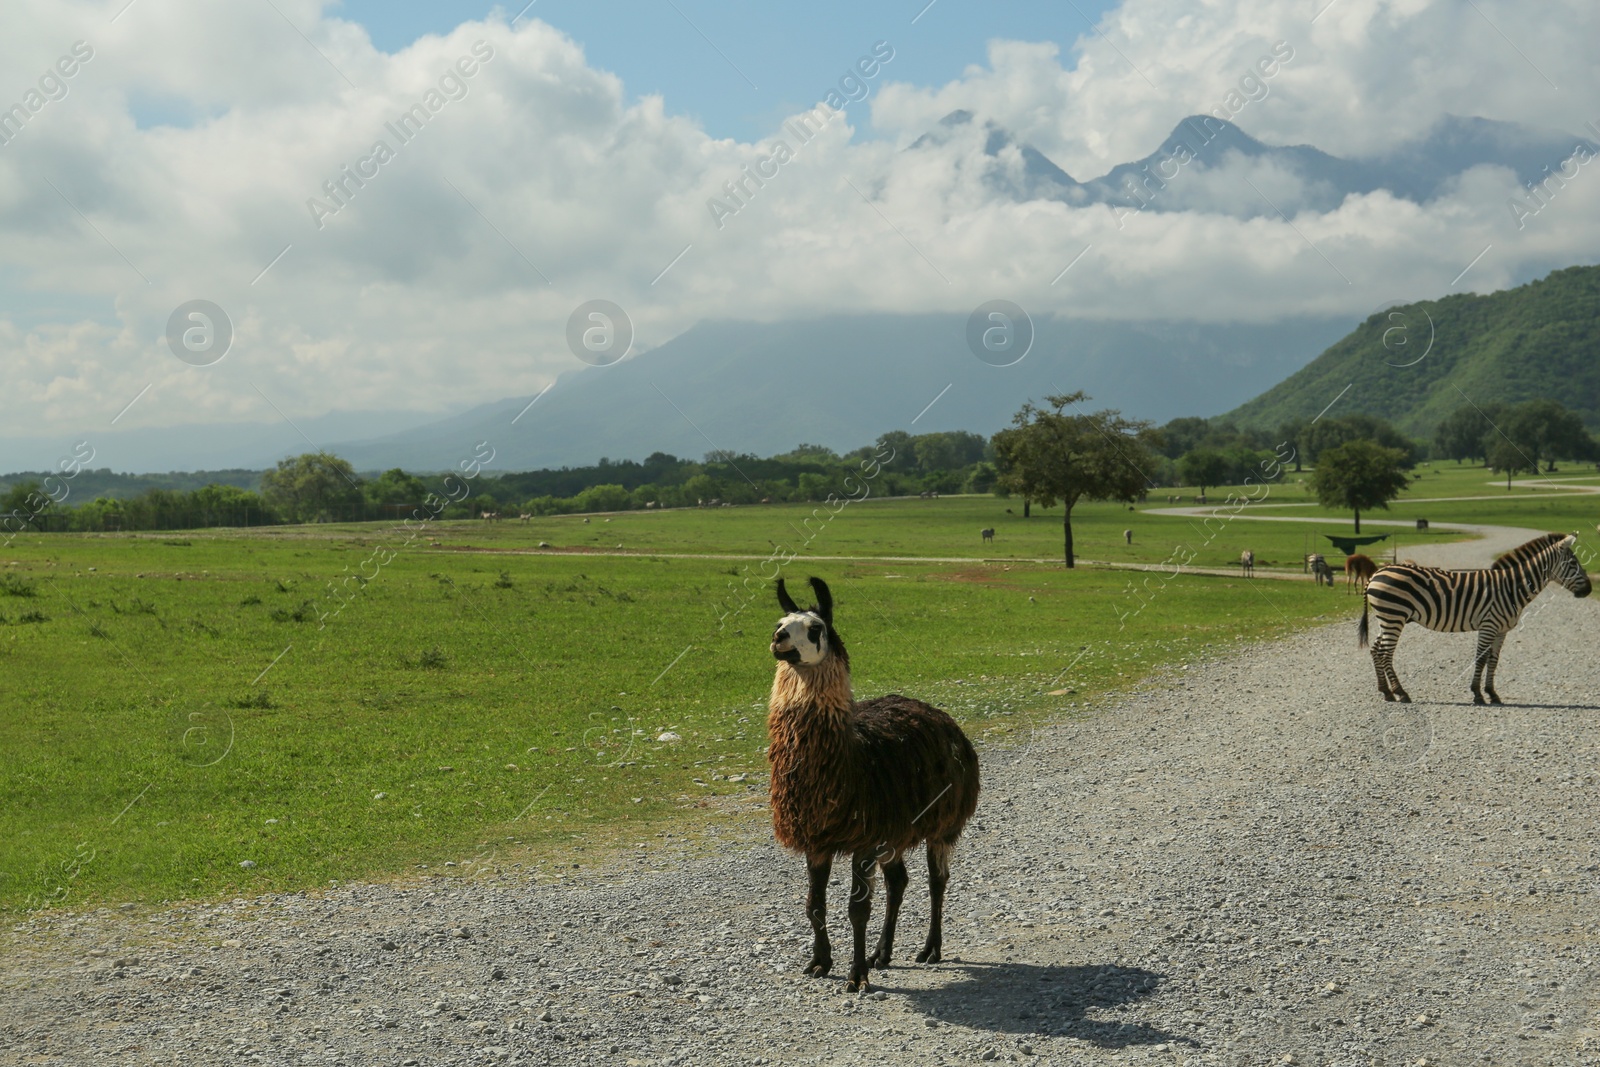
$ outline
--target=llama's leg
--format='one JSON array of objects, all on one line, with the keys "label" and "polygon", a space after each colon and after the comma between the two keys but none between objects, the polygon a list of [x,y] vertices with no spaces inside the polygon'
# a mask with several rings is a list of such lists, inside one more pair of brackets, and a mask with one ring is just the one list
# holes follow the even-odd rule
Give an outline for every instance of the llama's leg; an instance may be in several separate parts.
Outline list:
[{"label": "llama's leg", "polygon": [[805,973],[817,977],[825,976],[832,967],[831,948],[826,927],[826,894],[832,859],[831,854],[814,854],[808,856],[809,888],[807,899],[807,913],[814,931],[812,957],[804,969]]},{"label": "llama's leg", "polygon": [[1497,635],[1491,644],[1487,661],[1484,688],[1491,704],[1498,705],[1504,703],[1495,691],[1494,678],[1506,634],[1502,632]]},{"label": "llama's leg", "polygon": [[915,958],[918,963],[934,963],[941,961],[942,935],[942,907],[949,875],[949,868],[952,845],[930,841],[927,846],[930,890],[930,927],[925,945]]},{"label": "llama's leg", "polygon": [[848,992],[867,991],[869,970],[865,952],[866,928],[870,915],[878,862],[876,851],[861,851],[854,855],[852,861],[852,885],[848,911],[853,937],[852,965],[847,988]]},{"label": "llama's leg", "polygon": [[1493,642],[1490,631],[1478,631],[1474,658],[1471,688],[1474,704],[1481,705],[1487,703],[1480,683],[1480,679],[1489,661]]},{"label": "llama's leg", "polygon": [[897,858],[881,864],[887,891],[887,902],[884,923],[876,949],[868,961],[870,965],[882,969],[887,969],[890,965],[899,909],[909,877],[903,860]]}]

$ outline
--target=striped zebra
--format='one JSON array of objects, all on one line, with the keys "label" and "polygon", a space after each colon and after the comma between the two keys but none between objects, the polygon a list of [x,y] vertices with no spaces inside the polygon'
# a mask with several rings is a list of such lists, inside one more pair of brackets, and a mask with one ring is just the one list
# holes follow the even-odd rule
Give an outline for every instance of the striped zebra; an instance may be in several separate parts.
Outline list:
[{"label": "striped zebra", "polygon": [[1592,584],[1572,549],[1577,538],[1552,532],[1509,551],[1485,570],[1447,570],[1410,564],[1380,566],[1367,585],[1358,634],[1360,647],[1367,647],[1369,632],[1368,608],[1379,616],[1379,635],[1370,646],[1380,692],[1387,701],[1411,702],[1394,669],[1393,657],[1403,626],[1412,621],[1439,632],[1478,632],[1471,689],[1475,704],[1502,703],[1494,688],[1494,675],[1505,636],[1518,622],[1522,613],[1548,583],[1558,583],[1579,598],[1589,596]]}]

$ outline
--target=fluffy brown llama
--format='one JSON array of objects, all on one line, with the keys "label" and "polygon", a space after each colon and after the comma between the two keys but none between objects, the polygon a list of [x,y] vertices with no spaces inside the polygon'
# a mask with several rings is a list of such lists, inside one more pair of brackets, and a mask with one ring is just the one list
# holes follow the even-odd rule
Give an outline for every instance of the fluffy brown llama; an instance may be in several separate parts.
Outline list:
[{"label": "fluffy brown llama", "polygon": [[[917,962],[939,962],[942,944],[942,908],[953,848],[976,806],[980,785],[976,753],[966,735],[948,714],[923,702],[896,694],[863,701],[853,700],[848,653],[834,626],[831,595],[824,581],[811,578],[817,604],[802,611],[778,580],[777,597],[783,612],[770,647],[777,662],[769,706],[770,805],[777,842],[804,855],[810,872],[806,909],[815,936],[805,973],[822,977],[832,968],[832,953],[826,927],[826,890],[834,855],[848,853],[852,858],[852,885],[848,912],[854,939],[848,990],[867,990],[869,967],[889,967],[898,913],[909,878],[903,856],[919,844],[927,844],[932,923]],[[869,957],[864,946],[876,872],[881,868],[887,888],[887,907],[878,944]]]},{"label": "fluffy brown llama", "polygon": [[1345,571],[1347,579],[1347,593],[1351,590],[1353,583],[1359,581],[1362,590],[1365,590],[1370,579],[1377,569],[1377,564],[1369,557],[1363,554],[1356,553],[1347,557],[1345,563]]}]

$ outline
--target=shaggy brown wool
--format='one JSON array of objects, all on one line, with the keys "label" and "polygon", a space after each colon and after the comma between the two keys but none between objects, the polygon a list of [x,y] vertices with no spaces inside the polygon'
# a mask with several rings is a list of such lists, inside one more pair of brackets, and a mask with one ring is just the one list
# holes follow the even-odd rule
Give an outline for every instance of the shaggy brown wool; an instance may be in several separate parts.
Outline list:
[{"label": "shaggy brown wool", "polygon": [[778,663],[769,706],[771,806],[775,836],[782,846],[807,854],[870,851],[901,855],[926,840],[953,845],[974,812],[979,791],[978,758],[966,736],[948,713],[923,702],[896,694],[860,702],[853,701],[848,667],[840,657],[832,655],[814,667]]}]

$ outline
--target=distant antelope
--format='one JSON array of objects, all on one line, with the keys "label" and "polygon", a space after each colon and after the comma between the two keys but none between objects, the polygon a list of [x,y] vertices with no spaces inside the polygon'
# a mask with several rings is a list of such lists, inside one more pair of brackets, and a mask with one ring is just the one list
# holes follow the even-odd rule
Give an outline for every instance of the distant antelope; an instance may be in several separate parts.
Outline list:
[{"label": "distant antelope", "polygon": [[986,543],[993,543],[995,531],[994,528],[986,528],[981,531],[982,540]]},{"label": "distant antelope", "polygon": [[1345,562],[1345,571],[1347,579],[1347,594],[1351,589],[1358,580],[1364,592],[1370,579],[1377,569],[1377,564],[1369,557],[1363,554],[1356,553],[1348,556]]},{"label": "distant antelope", "polygon": [[498,521],[501,517],[499,513],[494,511],[481,511],[481,518],[486,521]]},{"label": "distant antelope", "polygon": [[1253,550],[1244,550],[1241,555],[1240,559],[1240,563],[1242,570],[1242,575],[1248,577],[1253,577],[1254,562],[1255,562]]},{"label": "distant antelope", "polygon": [[519,520],[525,523],[531,520],[533,516],[528,513],[519,513]]}]

